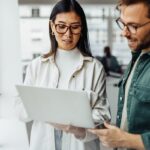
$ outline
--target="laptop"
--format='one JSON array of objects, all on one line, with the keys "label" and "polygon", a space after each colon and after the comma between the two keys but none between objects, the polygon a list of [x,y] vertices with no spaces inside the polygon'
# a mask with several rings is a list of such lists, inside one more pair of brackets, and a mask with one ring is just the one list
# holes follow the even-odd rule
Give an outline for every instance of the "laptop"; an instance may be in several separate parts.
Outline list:
[{"label": "laptop", "polygon": [[31,119],[44,122],[58,123],[60,124],[77,126],[78,127],[89,128],[93,128],[95,127],[94,122],[92,118],[92,111],[90,106],[90,102],[88,98],[87,93],[84,91],[70,90],[66,90],[49,88],[37,87],[21,85],[16,85],[19,95],[22,100],[27,113]]}]

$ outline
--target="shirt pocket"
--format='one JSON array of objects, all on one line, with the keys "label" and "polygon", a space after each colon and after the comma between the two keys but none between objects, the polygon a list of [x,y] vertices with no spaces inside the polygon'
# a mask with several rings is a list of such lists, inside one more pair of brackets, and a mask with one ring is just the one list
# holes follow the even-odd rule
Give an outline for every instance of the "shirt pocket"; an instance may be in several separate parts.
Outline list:
[{"label": "shirt pocket", "polygon": [[150,103],[150,88],[142,86],[135,86],[135,91],[134,89],[135,93],[134,91],[135,97],[139,102],[146,103]]},{"label": "shirt pocket", "polygon": [[135,86],[133,94],[133,98],[131,99],[130,116],[130,120],[133,124],[133,127],[134,129],[143,130],[143,126],[144,128],[144,130],[150,129],[150,88],[143,86]]}]

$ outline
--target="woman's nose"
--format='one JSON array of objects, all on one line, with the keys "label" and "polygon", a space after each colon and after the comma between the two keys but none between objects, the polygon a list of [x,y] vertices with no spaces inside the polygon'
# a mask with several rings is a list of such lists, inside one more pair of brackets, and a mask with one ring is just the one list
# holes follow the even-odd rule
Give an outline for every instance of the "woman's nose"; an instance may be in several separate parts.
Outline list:
[{"label": "woman's nose", "polygon": [[66,35],[71,36],[72,35],[71,28],[69,26],[65,34]]}]

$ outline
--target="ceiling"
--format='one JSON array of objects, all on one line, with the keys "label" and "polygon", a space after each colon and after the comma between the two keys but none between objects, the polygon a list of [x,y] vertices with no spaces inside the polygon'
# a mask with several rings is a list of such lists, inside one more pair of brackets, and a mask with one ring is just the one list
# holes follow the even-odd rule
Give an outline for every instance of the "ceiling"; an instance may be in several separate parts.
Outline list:
[{"label": "ceiling", "polygon": [[[118,0],[77,0],[80,2],[78,3],[87,4],[116,4]],[[52,2],[52,4],[58,1],[59,0],[17,0],[20,2],[18,3],[22,5],[23,4],[51,4]]]}]

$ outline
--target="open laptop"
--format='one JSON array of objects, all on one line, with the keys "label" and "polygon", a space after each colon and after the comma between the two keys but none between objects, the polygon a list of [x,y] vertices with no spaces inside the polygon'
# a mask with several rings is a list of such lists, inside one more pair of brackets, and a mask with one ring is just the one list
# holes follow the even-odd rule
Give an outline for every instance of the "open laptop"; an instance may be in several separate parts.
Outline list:
[{"label": "open laptop", "polygon": [[58,89],[46,88],[29,86],[21,85],[16,85],[16,87],[23,102],[25,108],[30,118],[34,120],[39,120],[37,121],[56,123],[70,125],[87,128],[94,128],[94,123],[92,117],[92,111],[90,106],[90,102],[88,98],[87,93],[84,91],[66,90]]}]

